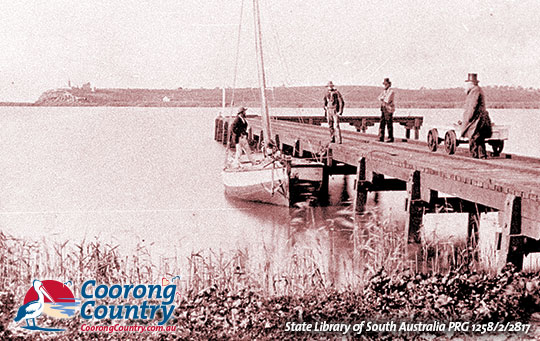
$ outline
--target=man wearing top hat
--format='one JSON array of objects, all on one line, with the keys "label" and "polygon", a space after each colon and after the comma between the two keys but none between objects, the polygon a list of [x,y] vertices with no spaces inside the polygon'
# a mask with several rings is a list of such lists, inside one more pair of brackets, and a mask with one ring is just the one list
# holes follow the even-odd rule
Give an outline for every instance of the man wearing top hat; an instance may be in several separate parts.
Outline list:
[{"label": "man wearing top hat", "polygon": [[328,121],[331,138],[332,143],[336,142],[335,132],[337,129],[337,143],[342,144],[342,139],[341,132],[339,124],[339,118],[343,113],[344,106],[344,102],[342,96],[338,90],[334,86],[333,82],[329,81],[327,85],[328,90],[324,98],[325,115]]},{"label": "man wearing top hat", "polygon": [[242,152],[246,153],[249,160],[253,165],[254,161],[251,154],[251,149],[248,142],[248,132],[247,134],[248,123],[246,119],[246,114],[247,108],[243,107],[238,108],[237,116],[233,122],[231,126],[231,130],[233,134],[233,141],[236,147],[236,152],[235,156],[234,165],[239,166],[240,164],[240,159]]},{"label": "man wearing top hat", "polygon": [[382,93],[377,97],[380,102],[381,108],[381,117],[379,129],[379,139],[382,143],[384,141],[385,129],[387,126],[388,130],[388,138],[385,142],[394,142],[393,131],[393,114],[395,110],[394,97],[394,90],[390,88],[391,84],[389,78],[384,78],[383,83],[385,88]]},{"label": "man wearing top hat", "polygon": [[461,136],[464,137],[469,138],[469,145],[471,154],[473,158],[487,158],[485,143],[485,139],[491,137],[492,133],[491,121],[485,104],[485,97],[483,91],[478,85],[479,82],[475,73],[469,73],[466,81],[466,94],[467,94],[462,122]]}]

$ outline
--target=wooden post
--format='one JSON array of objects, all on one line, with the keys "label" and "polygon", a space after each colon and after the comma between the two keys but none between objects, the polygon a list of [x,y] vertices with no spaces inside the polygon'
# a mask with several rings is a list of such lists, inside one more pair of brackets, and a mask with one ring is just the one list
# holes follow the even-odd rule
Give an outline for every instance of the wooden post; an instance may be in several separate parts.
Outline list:
[{"label": "wooden post", "polygon": [[521,270],[523,263],[523,250],[519,246],[520,242],[523,238],[520,237],[521,231],[521,198],[513,195],[508,195],[506,199],[504,211],[499,212],[499,221],[502,231],[497,242],[497,267],[499,271],[509,262],[513,263],[517,268]]},{"label": "wooden post", "polygon": [[330,168],[333,164],[333,153],[331,148],[329,148],[327,149],[326,162],[326,166]]},{"label": "wooden post", "polygon": [[229,126],[228,122],[225,122],[223,126],[223,137],[222,142],[223,144],[227,144],[227,139],[229,138],[228,134]]},{"label": "wooden post", "polygon": [[222,119],[220,119],[218,123],[218,128],[216,141],[221,142],[222,142],[223,136],[224,120]]},{"label": "wooden post", "polygon": [[363,156],[359,161],[357,166],[356,181],[356,193],[354,205],[354,209],[355,213],[359,214],[363,214],[365,211],[365,207],[367,199],[368,185],[369,184],[366,180],[366,160]]},{"label": "wooden post", "polygon": [[214,136],[215,141],[221,142],[220,141],[222,128],[223,126],[223,121],[220,115],[215,119],[215,138]]},{"label": "wooden post", "polygon": [[480,220],[480,214],[475,204],[474,206],[469,208],[468,217],[467,243],[468,248],[472,253],[472,257],[476,260],[478,260],[478,252],[477,248],[478,242],[478,235]]},{"label": "wooden post", "polygon": [[373,186],[376,187],[383,188],[384,186],[385,177],[384,174],[373,172],[372,181]]},{"label": "wooden post", "polygon": [[438,192],[439,191],[431,190],[430,189],[429,196],[429,201],[430,209],[432,209],[434,211],[439,197]]},{"label": "wooden post", "polygon": [[303,156],[303,152],[301,142],[300,138],[299,140],[298,138],[295,142],[293,156],[296,157],[300,158]]},{"label": "wooden post", "polygon": [[410,128],[406,127],[406,138],[409,139],[410,139]]},{"label": "wooden post", "polygon": [[421,199],[420,184],[420,171],[414,171],[411,175],[407,185],[408,198],[407,199],[407,207],[408,217],[406,223],[406,236],[408,243],[420,243],[420,236],[419,231],[422,224],[423,214],[423,203]]},{"label": "wooden post", "polygon": [[325,165],[323,168],[322,180],[321,187],[319,193],[319,202],[323,205],[327,205],[329,202],[329,181],[330,169],[332,166],[333,161],[332,158],[332,149],[328,148],[327,153],[325,160]]},{"label": "wooden post", "polygon": [[264,137],[262,129],[259,134],[258,146],[258,150],[261,151],[263,146],[266,141],[264,141]]},{"label": "wooden post", "polygon": [[419,140],[419,128],[417,127],[415,127],[415,140]]},{"label": "wooden post", "polygon": [[291,179],[292,160],[289,156],[285,156],[285,161],[288,180],[289,178],[288,185],[289,203],[289,207],[293,207],[296,202],[296,192],[295,188],[296,182]]},{"label": "wooden post", "polygon": [[279,150],[281,150],[281,146],[279,134],[276,134],[275,136],[275,140],[276,146]]}]

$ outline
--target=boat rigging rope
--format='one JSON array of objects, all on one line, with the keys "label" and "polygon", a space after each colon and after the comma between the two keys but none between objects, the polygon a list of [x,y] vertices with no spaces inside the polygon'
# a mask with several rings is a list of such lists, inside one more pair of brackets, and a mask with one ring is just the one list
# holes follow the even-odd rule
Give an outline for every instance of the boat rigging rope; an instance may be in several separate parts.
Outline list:
[{"label": "boat rigging rope", "polygon": [[[258,56],[260,49],[258,36],[257,11],[258,9],[256,0],[254,0],[253,3],[253,13],[254,23],[255,31],[254,29],[255,39],[255,49],[257,56]],[[260,84],[262,83],[261,78],[261,67],[260,63],[259,58],[256,58],[257,62],[257,67],[258,73],[257,71],[259,85]],[[263,113],[260,114],[263,115]]]},{"label": "boat rigging rope", "polygon": [[[270,188],[264,185],[264,183],[261,184],[265,190],[273,196],[277,191],[280,187],[282,188],[284,184],[283,177],[279,176],[279,172],[285,170],[281,167],[276,167],[274,163],[279,162],[275,160],[271,162],[272,164],[272,169],[271,184]],[[267,163],[267,165],[265,167],[269,165]]]},{"label": "boat rigging rope", "polygon": [[242,0],[241,4],[240,13],[240,21],[238,27],[238,33],[237,40],[236,53],[235,64],[233,80],[232,91],[230,106],[232,107],[234,106],[235,94],[237,76],[240,52],[241,33],[242,27],[243,12],[244,4],[244,0]]},{"label": "boat rigging rope", "polygon": [[[320,159],[318,158],[317,153],[314,153],[313,155],[316,162],[322,162],[322,157],[323,159],[322,155]],[[315,150],[312,143],[310,139],[307,139],[306,141],[310,147],[311,150]],[[321,153],[323,152],[321,151],[320,151]]]},{"label": "boat rigging rope", "polygon": [[271,193],[273,196],[274,192],[274,176],[275,166],[275,162],[273,162],[272,165],[272,181],[271,185],[272,187],[272,191]]},{"label": "boat rigging rope", "polygon": [[[287,86],[291,84],[291,77],[289,67],[287,61],[284,57],[284,53],[282,53],[280,35],[279,37],[278,31],[275,27],[273,20],[270,19],[275,18],[279,16],[269,15],[268,19],[275,43],[279,61],[285,73],[285,80],[284,84]],[[287,87],[286,89],[297,94],[301,97],[305,99],[309,99],[315,101],[319,101],[320,99],[306,94],[294,89],[294,87]]]},{"label": "boat rigging rope", "polygon": [[288,65],[286,60],[283,56],[283,54],[280,47],[281,45],[280,38],[278,32],[275,28],[273,20],[271,20],[272,17],[275,17],[272,15],[270,15],[270,21],[269,19],[270,26],[276,46],[277,53],[279,58],[279,61],[283,70],[285,71],[285,84],[291,84],[290,74]]}]

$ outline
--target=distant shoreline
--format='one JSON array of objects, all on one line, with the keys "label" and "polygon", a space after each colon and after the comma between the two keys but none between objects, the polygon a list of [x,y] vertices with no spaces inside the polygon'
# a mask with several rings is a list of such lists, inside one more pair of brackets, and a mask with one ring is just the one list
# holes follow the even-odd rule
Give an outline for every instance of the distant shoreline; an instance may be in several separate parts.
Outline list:
[{"label": "distant shoreline", "polygon": [[[64,106],[81,107],[222,107],[223,90],[219,88],[209,89],[104,89],[92,88],[88,82],[84,87],[59,88],[45,91],[36,102],[0,102],[0,106],[29,106],[52,107]],[[443,109],[462,108],[465,100],[465,94],[462,88],[436,89],[428,89],[424,88],[416,90],[395,88],[397,108],[412,108]],[[540,89],[502,86],[484,86],[483,89],[486,96],[487,107],[495,109],[540,109]],[[279,108],[322,108],[323,97],[326,91],[322,86],[306,86],[304,87],[275,87],[267,89],[267,97],[270,107]],[[376,99],[383,88],[370,86],[344,86],[338,87],[345,100],[345,108],[378,108],[379,104]],[[257,108],[260,104],[260,93],[258,89],[248,88],[240,89],[225,89],[225,103],[230,104],[234,95],[234,106],[241,105]]]},{"label": "distant shoreline", "polygon": [[37,106],[33,103],[29,102],[0,102],[0,106],[4,107],[21,106]]}]

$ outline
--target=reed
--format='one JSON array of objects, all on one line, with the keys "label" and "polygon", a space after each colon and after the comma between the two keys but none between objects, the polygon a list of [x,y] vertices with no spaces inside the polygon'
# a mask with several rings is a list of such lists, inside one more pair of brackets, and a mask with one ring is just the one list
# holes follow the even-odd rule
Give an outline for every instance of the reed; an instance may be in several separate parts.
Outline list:
[{"label": "reed", "polygon": [[[6,331],[13,329],[13,314],[33,279],[71,280],[76,294],[85,280],[94,279],[99,283],[160,283],[163,276],[177,285],[177,291],[182,297],[177,317],[181,320],[183,309],[191,309],[192,313],[207,311],[199,306],[208,300],[213,300],[210,306],[218,308],[234,298],[254,314],[263,305],[267,311],[266,316],[287,316],[292,319],[303,314],[295,300],[305,301],[306,306],[321,299],[328,300],[330,306],[337,304],[345,316],[359,307],[368,307],[369,299],[364,302],[364,294],[377,295],[380,282],[389,287],[403,306],[399,313],[412,316],[419,309],[401,296],[400,289],[412,296],[417,290],[424,291],[437,299],[431,287],[444,279],[450,275],[462,279],[456,269],[466,268],[473,273],[485,272],[476,276],[486,282],[498,283],[497,279],[490,280],[480,261],[485,254],[475,255],[465,243],[433,241],[411,249],[405,241],[403,224],[381,216],[376,210],[357,217],[350,210],[344,210],[321,226],[315,226],[312,208],[303,205],[293,216],[291,225],[308,226],[303,232],[308,241],[304,244],[296,243],[292,232],[286,246],[269,245],[263,242],[259,249],[246,247],[228,251],[208,249],[193,251],[184,259],[176,254],[156,258],[149,247],[141,241],[130,255],[122,254],[119,245],[107,243],[99,240],[61,243],[44,240],[32,241],[12,237],[0,232],[0,260],[1,310],[5,310],[0,322]],[[527,297],[529,288],[538,289],[536,277],[531,277],[534,284],[523,284],[518,298]],[[71,336],[82,337],[77,332],[77,325],[83,322],[79,318],[70,322]],[[241,325],[245,322],[231,309],[229,318]],[[254,307],[248,309],[252,298],[245,293],[254,293],[258,300]],[[511,302],[500,301],[508,311],[517,305]],[[257,328],[267,332],[267,323],[258,321]],[[400,284],[404,279],[411,282],[412,288]],[[350,296],[353,301],[341,300],[341,295]],[[205,325],[201,325],[199,331],[210,332]],[[230,331],[241,333],[241,327]],[[212,314],[205,313],[204,322]],[[375,309],[368,314],[374,314],[381,309]],[[93,336],[83,333],[83,339]],[[344,241],[351,247],[341,246]],[[263,297],[271,297],[266,301],[261,301]],[[225,331],[223,336],[232,336]],[[171,280],[179,275],[179,280]]]},{"label": "reed", "polygon": [[[0,284],[5,288],[13,288],[19,295],[34,278],[50,278],[81,283],[90,278],[102,283],[157,283],[161,278],[179,275],[178,288],[183,295],[193,294],[211,286],[236,291],[247,288],[271,295],[302,295],[334,289],[362,289],[381,268],[392,276],[407,271],[422,273],[445,273],[461,266],[473,267],[477,272],[483,269],[481,264],[464,243],[439,241],[425,243],[414,249],[405,243],[403,224],[386,218],[374,211],[357,217],[349,211],[344,211],[339,218],[328,219],[326,226],[310,227],[318,230],[317,236],[306,233],[306,238],[313,238],[302,247],[291,238],[284,250],[278,250],[275,245],[262,244],[262,251],[255,255],[253,249],[243,248],[228,251],[207,249],[194,251],[185,259],[181,259],[176,255],[156,258],[145,244],[139,242],[132,255],[120,255],[119,246],[98,240],[74,242],[29,241],[8,236],[0,232],[0,271]],[[316,224],[310,207],[303,207],[301,212],[292,219],[298,223],[298,217],[303,215],[307,221]],[[345,238],[351,247],[334,244]],[[481,259],[490,258],[482,253]],[[320,239],[320,231],[325,232]]]}]

